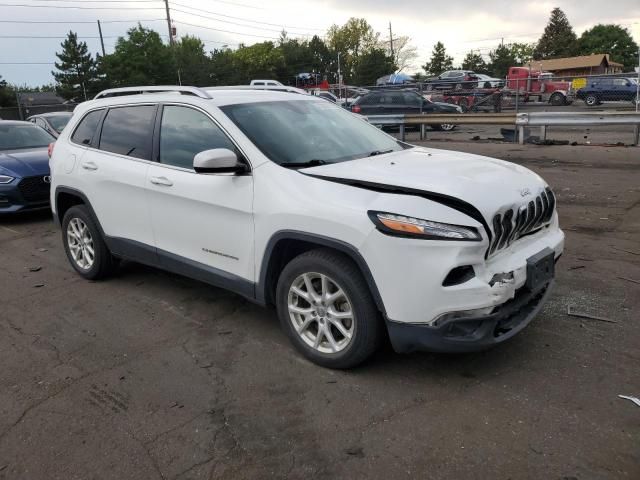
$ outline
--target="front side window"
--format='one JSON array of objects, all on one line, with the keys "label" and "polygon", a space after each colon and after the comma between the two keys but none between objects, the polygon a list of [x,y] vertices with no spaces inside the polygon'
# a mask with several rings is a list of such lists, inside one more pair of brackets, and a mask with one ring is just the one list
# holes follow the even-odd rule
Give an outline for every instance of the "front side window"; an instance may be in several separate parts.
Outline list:
[{"label": "front side window", "polygon": [[360,158],[383,152],[399,151],[404,148],[400,142],[334,104],[317,100],[298,99],[294,100],[235,104],[220,107],[223,111],[254,144],[271,160],[283,166],[308,163],[333,163]]},{"label": "front side window", "polygon": [[90,145],[103,113],[103,110],[96,110],[87,114],[79,123],[70,139],[75,143],[83,145]]},{"label": "front side window", "polygon": [[224,148],[236,151],[235,146],[222,130],[204,114],[189,107],[177,106],[165,106],[163,110],[160,133],[160,144],[159,159],[160,163],[191,169],[193,168],[193,160],[195,155],[203,151],[211,149]]},{"label": "front side window", "polygon": [[0,151],[7,150],[24,149],[44,147],[55,141],[55,138],[41,128],[35,125],[26,123],[22,124],[0,124]]},{"label": "front side window", "polygon": [[156,105],[140,105],[138,106],[117,107],[109,110],[103,124],[99,148],[105,151],[147,160],[151,159],[152,136]]}]

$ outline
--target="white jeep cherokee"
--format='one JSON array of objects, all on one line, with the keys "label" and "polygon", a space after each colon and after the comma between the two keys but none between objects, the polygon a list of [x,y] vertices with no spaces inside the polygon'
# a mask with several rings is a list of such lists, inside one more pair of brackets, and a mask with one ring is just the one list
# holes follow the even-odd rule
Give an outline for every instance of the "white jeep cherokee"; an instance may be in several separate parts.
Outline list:
[{"label": "white jeep cherokee", "polygon": [[312,361],[331,368],[349,368],[371,356],[386,331],[396,352],[420,350],[454,352],[481,350],[507,340],[526,326],[548,298],[553,281],[555,260],[562,254],[564,236],[558,225],[555,196],[541,177],[520,166],[491,158],[411,146],[392,138],[355,115],[317,97],[280,92],[182,87],[140,87],[105,91],[77,107],[71,121],[57,141],[51,158],[53,215],[60,221],[65,251],[74,269],[87,280],[104,277],[124,258],[182,274],[230,290],[260,304],[276,306],[282,326],[295,346]]}]

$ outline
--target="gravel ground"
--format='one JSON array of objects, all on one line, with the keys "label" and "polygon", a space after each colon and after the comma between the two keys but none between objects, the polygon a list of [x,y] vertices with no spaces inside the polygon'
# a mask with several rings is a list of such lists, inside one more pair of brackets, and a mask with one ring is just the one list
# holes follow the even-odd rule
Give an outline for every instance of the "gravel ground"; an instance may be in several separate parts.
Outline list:
[{"label": "gravel ground", "polygon": [[[558,264],[558,287],[540,316],[512,341],[490,351],[472,355],[396,354],[387,346],[362,368],[345,372],[322,369],[296,355],[279,328],[275,314],[218,289],[136,264],[124,264],[115,278],[102,282],[85,282],[73,272],[64,255],[59,232],[47,213],[0,220],[0,479],[247,479],[251,478],[610,479],[640,479],[640,408],[617,394],[640,396],[640,283],[640,254],[640,148],[544,147],[471,143],[432,142],[433,146],[496,156],[528,166],[545,177],[556,190],[561,222],[567,234],[566,252]],[[617,324],[567,316],[567,305],[589,314],[607,317]]]}]

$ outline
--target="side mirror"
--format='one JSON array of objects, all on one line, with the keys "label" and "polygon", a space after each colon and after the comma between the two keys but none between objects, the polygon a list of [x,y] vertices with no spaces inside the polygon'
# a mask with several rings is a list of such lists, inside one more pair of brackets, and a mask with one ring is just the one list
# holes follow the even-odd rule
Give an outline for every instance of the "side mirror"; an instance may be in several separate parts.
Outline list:
[{"label": "side mirror", "polygon": [[246,164],[239,162],[236,154],[231,150],[223,148],[219,148],[202,151],[194,156],[193,165],[194,170],[198,173],[242,173],[247,171]]}]

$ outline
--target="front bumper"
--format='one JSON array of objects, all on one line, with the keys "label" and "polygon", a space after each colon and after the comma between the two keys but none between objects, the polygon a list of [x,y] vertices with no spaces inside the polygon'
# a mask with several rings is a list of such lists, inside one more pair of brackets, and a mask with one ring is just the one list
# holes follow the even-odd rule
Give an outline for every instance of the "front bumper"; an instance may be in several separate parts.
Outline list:
[{"label": "front bumper", "polygon": [[525,328],[538,313],[550,295],[554,282],[550,281],[544,288],[534,292],[529,291],[524,287],[518,291],[513,299],[495,309],[493,313],[482,316],[449,321],[440,325],[434,325],[403,323],[387,320],[388,333],[394,350],[400,353],[407,353],[415,351],[423,351],[457,353],[480,351],[490,348],[509,339]]},{"label": "front bumper", "polygon": [[31,191],[26,191],[29,196],[27,198],[18,185],[25,179],[19,178],[8,184],[4,184],[0,185],[0,215],[9,214],[25,211],[37,210],[49,208],[50,202],[49,203],[48,184],[45,191],[45,187],[40,187],[42,191],[36,191],[35,194]]}]

